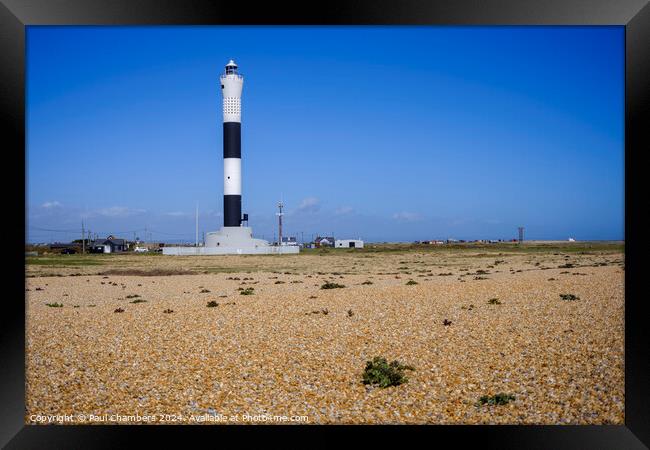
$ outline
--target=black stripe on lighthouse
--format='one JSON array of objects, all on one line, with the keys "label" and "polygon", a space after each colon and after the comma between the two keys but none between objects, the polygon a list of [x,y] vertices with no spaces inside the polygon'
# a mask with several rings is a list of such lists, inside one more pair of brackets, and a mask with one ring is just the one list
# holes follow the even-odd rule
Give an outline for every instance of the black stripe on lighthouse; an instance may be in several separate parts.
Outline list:
[{"label": "black stripe on lighthouse", "polygon": [[241,158],[241,123],[237,122],[223,122],[223,158]]},{"label": "black stripe on lighthouse", "polygon": [[240,226],[241,222],[241,195],[224,195],[224,227],[236,227]]}]

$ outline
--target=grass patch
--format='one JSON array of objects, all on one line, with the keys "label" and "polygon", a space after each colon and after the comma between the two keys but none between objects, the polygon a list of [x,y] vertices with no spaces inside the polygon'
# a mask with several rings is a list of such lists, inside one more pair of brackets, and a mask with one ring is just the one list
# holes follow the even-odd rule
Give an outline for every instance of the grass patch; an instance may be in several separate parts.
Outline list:
[{"label": "grass patch", "polygon": [[139,298],[137,299],[136,299],[130,302],[130,303],[134,304],[147,302],[146,300]]},{"label": "grass patch", "polygon": [[141,296],[137,294],[131,294],[124,297],[127,299],[135,298],[139,298]]},{"label": "grass patch", "polygon": [[58,303],[54,302],[56,303],[46,303],[46,306],[51,307],[62,307],[65,305]]},{"label": "grass patch", "polygon": [[121,308],[118,308],[114,310],[114,313],[121,313],[125,311],[125,310]]},{"label": "grass patch", "polygon": [[168,269],[153,269],[149,270],[135,269],[111,269],[101,272],[96,275],[109,275],[132,276],[161,276],[182,275],[193,274],[193,272],[184,270]]},{"label": "grass patch", "polygon": [[253,287],[249,287],[240,291],[240,295],[253,295],[254,293],[254,289]]},{"label": "grass patch", "polygon": [[407,285],[415,285],[419,284],[417,282],[413,280],[409,280],[406,284]]},{"label": "grass patch", "polygon": [[405,370],[416,370],[411,366],[407,365],[403,365],[397,360],[388,363],[386,359],[382,357],[376,357],[371,361],[367,361],[362,378],[363,384],[377,385],[383,388],[400,385],[408,381],[408,379],[405,374]]},{"label": "grass patch", "polygon": [[493,305],[498,305],[502,304],[499,300],[498,298],[490,298],[487,303]]},{"label": "grass patch", "polygon": [[32,265],[56,267],[73,267],[86,266],[103,265],[104,262],[91,256],[87,257],[76,257],[69,255],[56,255],[52,256],[27,257],[24,262],[28,265]]},{"label": "grass patch", "polygon": [[560,294],[560,298],[563,300],[568,301],[572,301],[579,300],[579,297],[573,294]]},{"label": "grass patch", "polygon": [[220,304],[215,301],[209,301],[206,306],[209,307],[216,307]]},{"label": "grass patch", "polygon": [[504,405],[510,402],[515,400],[515,396],[511,394],[499,393],[492,396],[485,395],[481,397],[477,403],[478,406],[485,405]]},{"label": "grass patch", "polygon": [[327,289],[344,288],[345,286],[341,284],[331,282],[327,282],[321,286],[321,289]]}]

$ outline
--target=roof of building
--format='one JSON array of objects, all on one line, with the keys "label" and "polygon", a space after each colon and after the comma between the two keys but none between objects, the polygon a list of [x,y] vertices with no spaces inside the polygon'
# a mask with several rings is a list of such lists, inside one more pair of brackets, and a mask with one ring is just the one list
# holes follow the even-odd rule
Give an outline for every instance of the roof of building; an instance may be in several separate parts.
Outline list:
[{"label": "roof of building", "polygon": [[126,240],[124,239],[118,239],[115,238],[111,239],[99,239],[95,240],[90,243],[91,246],[110,245],[126,245]]}]

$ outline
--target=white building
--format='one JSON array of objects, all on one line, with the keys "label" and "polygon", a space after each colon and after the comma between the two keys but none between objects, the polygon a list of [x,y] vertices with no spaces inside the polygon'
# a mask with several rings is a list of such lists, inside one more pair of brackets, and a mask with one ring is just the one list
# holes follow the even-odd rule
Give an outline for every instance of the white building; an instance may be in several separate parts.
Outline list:
[{"label": "white building", "polygon": [[362,240],[358,239],[343,239],[341,240],[336,240],[335,243],[335,248],[362,248],[364,247],[364,243]]}]

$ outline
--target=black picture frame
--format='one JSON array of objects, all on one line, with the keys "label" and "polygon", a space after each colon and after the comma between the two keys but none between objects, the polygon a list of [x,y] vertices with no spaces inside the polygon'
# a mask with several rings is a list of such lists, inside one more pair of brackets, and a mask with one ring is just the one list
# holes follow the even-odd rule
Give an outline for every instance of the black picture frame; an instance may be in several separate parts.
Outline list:
[{"label": "black picture frame", "polygon": [[[25,27],[30,25],[399,24],[401,25],[620,25],[625,27],[625,426],[431,426],[431,427],[290,427],[291,431],[313,442],[314,434],[344,429],[363,432],[365,438],[383,438],[396,432],[413,432],[433,445],[441,438],[453,440],[455,447],[472,439],[483,446],[505,448],[647,448],[650,445],[650,358],[646,308],[639,278],[642,274],[642,232],[648,229],[644,211],[642,155],[650,148],[645,128],[650,125],[650,6],[646,0],[474,0],[408,1],[363,0],[346,2],[332,1],[314,3],[190,0],[0,0],[0,111],[6,168],[2,181],[5,201],[10,203],[12,214],[6,216],[8,247],[14,260],[3,273],[13,289],[4,297],[0,316],[0,443],[8,448],[106,448],[128,446],[134,436],[169,439],[170,431],[187,437],[222,439],[225,434],[245,444],[252,435],[266,437],[278,427],[222,427],[25,426],[25,306],[18,299],[25,295],[24,273],[26,179],[25,179]],[[20,183],[25,189],[21,197],[14,193]]]}]

